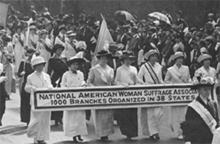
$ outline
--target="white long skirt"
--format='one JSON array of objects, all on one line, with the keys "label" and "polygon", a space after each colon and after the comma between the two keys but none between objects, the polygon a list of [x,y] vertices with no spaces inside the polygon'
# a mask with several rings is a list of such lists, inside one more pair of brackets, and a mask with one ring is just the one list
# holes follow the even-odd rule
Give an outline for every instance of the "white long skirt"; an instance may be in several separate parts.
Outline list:
[{"label": "white long skirt", "polygon": [[108,136],[114,133],[114,111],[112,110],[96,110],[92,112],[96,112],[92,115],[94,116],[95,128],[96,134],[101,137]]},{"label": "white long skirt", "polygon": [[154,134],[159,133],[160,129],[160,126],[163,121],[163,111],[161,107],[150,107],[148,108],[142,108],[141,111],[141,119],[142,131],[143,135],[148,135],[152,136]]},{"label": "white long skirt", "polygon": [[28,127],[27,132],[28,137],[33,138],[36,140],[49,140],[50,130],[50,124],[51,112],[47,111],[45,111],[41,112],[31,111],[31,117],[30,122]]},{"label": "white long skirt", "polygon": [[72,137],[79,135],[87,135],[88,133],[86,123],[86,118],[85,111],[83,110],[72,110],[68,111],[64,111],[64,123],[63,127],[65,135],[65,136]]},{"label": "white long skirt", "polygon": [[185,121],[185,116],[187,108],[187,106],[172,106],[171,109],[169,118],[169,122],[172,130],[174,132],[176,136],[181,135],[182,135],[182,131],[180,127],[180,124]]}]

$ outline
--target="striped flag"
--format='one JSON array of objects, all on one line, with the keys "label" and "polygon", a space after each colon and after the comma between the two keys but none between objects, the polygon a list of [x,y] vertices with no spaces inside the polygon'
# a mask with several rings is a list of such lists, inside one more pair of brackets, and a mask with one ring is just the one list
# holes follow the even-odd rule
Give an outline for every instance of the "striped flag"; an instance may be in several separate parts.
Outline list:
[{"label": "striped flag", "polygon": [[92,59],[92,66],[96,65],[97,64],[97,60],[96,56],[99,51],[104,49],[104,45],[107,43],[112,43],[113,41],[112,37],[108,29],[107,24],[103,16],[101,14],[102,18],[102,21],[99,33],[98,38],[96,45],[95,51],[94,51]]},{"label": "striped flag", "polygon": [[9,5],[4,3],[0,2],[0,25],[6,27],[7,22],[7,18]]}]

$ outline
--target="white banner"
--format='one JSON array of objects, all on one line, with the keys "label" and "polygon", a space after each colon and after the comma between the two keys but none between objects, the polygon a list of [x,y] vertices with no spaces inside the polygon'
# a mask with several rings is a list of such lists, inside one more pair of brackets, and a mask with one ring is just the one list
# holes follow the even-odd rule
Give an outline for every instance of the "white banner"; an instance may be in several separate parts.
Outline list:
[{"label": "white banner", "polygon": [[120,86],[102,87],[89,87],[85,88],[79,87],[68,89],[55,88],[50,91],[43,89],[38,89],[34,94],[34,104],[33,109],[38,110],[45,111],[52,110],[66,110],[97,109],[109,109],[120,108],[143,107],[150,107],[165,106],[186,105],[194,99],[198,94],[196,90],[191,90],[192,85],[188,84],[180,85],[168,85],[140,86],[124,87]]}]

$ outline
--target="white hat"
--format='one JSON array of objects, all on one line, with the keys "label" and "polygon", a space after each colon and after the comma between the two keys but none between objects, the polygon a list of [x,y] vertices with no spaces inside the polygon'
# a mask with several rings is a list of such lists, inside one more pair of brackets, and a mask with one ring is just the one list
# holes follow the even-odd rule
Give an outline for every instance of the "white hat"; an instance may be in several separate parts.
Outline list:
[{"label": "white hat", "polygon": [[83,56],[83,52],[78,52],[75,56],[71,57],[70,60],[67,61],[67,65],[69,65],[69,66],[75,61],[81,63],[85,62],[85,60]]},{"label": "white hat", "polygon": [[76,33],[75,33],[71,30],[67,32],[67,37],[76,36]]},{"label": "white hat", "polygon": [[82,49],[86,50],[87,46],[85,42],[86,41],[78,41],[78,44],[77,49]]},{"label": "white hat", "polygon": [[35,25],[31,25],[29,28],[31,31],[31,29],[35,29],[36,31],[36,26]]},{"label": "white hat", "polygon": [[183,57],[185,59],[186,58],[186,54],[182,52],[178,51],[173,55],[172,54],[171,59],[174,60],[178,58]]},{"label": "white hat", "polygon": [[32,58],[31,63],[32,67],[34,67],[36,65],[41,64],[45,64],[46,63],[43,57],[39,56],[35,56],[37,57]]},{"label": "white hat", "polygon": [[158,54],[159,55],[158,51],[156,49],[152,49],[150,50],[144,55],[145,59],[147,59],[148,60],[150,56],[155,55],[153,54]]},{"label": "white hat", "polygon": [[208,54],[203,54],[199,56],[197,60],[199,63],[200,63],[205,60],[208,59],[212,59],[212,56]]}]

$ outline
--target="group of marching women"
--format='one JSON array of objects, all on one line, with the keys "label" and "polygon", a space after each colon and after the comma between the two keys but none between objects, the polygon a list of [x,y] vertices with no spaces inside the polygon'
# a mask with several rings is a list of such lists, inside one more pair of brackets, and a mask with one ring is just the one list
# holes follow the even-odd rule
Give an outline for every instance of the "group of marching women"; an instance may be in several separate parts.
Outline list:
[{"label": "group of marching women", "polygon": [[[205,84],[201,81],[209,76],[212,80],[216,80],[216,72],[214,68],[210,67],[211,56],[207,54],[203,54],[198,58],[198,62],[202,65],[195,73],[195,77],[191,80],[189,69],[188,67],[182,64],[185,58],[185,53],[177,51],[171,58],[174,64],[174,65],[169,68],[164,79],[162,77],[162,67],[158,62],[158,58],[159,54],[157,50],[153,49],[148,51],[145,56],[146,62],[141,66],[139,71],[132,64],[135,59],[134,54],[130,51],[124,51],[120,57],[121,64],[116,71],[107,64],[113,59],[111,53],[107,50],[102,50],[97,53],[96,58],[98,59],[98,63],[90,69],[87,80],[85,77],[86,73],[79,67],[84,67],[88,62],[84,57],[84,51],[80,51],[66,61],[62,59],[61,55],[65,49],[63,45],[57,43],[53,48],[53,57],[50,58],[48,62],[41,56],[32,56],[36,52],[31,48],[27,49],[26,53],[29,57],[26,62],[22,62],[19,69],[19,75],[24,75],[24,82],[23,86],[22,97],[34,92],[38,88],[47,88],[51,90],[55,87],[61,87],[66,88],[88,86],[104,86],[119,85],[123,86],[142,85],[172,84],[179,83],[190,83],[193,81],[198,81]],[[169,120],[171,128],[179,139],[187,138],[187,143],[211,143],[213,135],[212,131],[207,128],[208,127],[204,121],[200,113],[208,114],[209,114],[209,120],[215,123],[215,130],[218,126],[218,111],[216,103],[210,99],[211,85],[198,85],[203,88],[198,89],[200,95],[195,101],[201,102],[206,101],[205,106],[197,105],[201,108],[198,114],[196,108],[187,106],[171,106]],[[127,137],[128,140],[138,136],[138,108],[117,109],[119,110],[106,109],[92,110],[92,118],[94,119],[95,131],[102,141],[108,140],[108,136],[114,133],[114,114],[117,113],[117,122],[123,135]],[[85,110],[65,110],[63,117],[63,126],[65,135],[73,138],[73,142],[83,141],[82,136],[88,134],[86,123],[86,114]],[[40,144],[46,144],[45,140],[49,140],[50,126],[51,112],[47,111],[40,112],[36,111],[31,111],[29,124],[27,133],[29,137],[34,138],[34,142]],[[159,106],[157,107],[141,108],[141,127],[144,135],[149,135],[151,140],[159,140],[160,126],[163,120],[164,109]],[[200,123],[192,129],[190,128],[192,124],[198,121]],[[207,102],[213,103],[213,106],[207,108],[206,106]],[[30,104],[33,105],[32,95],[30,98]],[[193,116],[196,112],[198,116],[197,119]],[[21,70],[25,63],[25,70]],[[62,123],[62,116],[58,122]],[[44,72],[47,68],[48,73]],[[195,129],[197,130],[195,135],[194,133]]]}]

